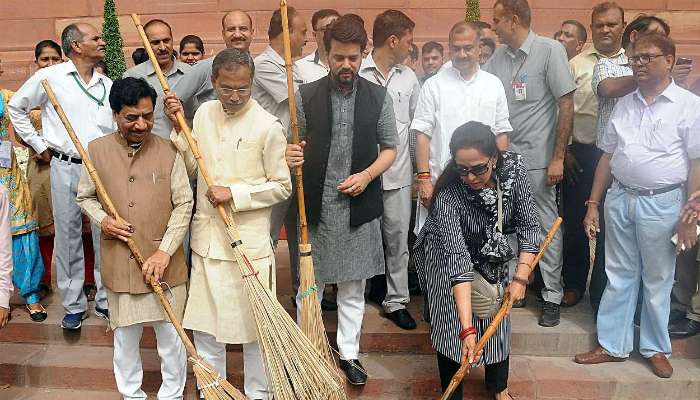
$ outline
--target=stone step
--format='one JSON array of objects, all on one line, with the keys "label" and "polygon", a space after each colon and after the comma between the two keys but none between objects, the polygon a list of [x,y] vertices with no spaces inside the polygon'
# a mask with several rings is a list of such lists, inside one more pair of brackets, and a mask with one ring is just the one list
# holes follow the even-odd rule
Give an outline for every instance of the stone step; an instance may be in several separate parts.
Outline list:
[{"label": "stone step", "polygon": [[[695,360],[671,359],[676,371],[671,379],[656,379],[645,361],[637,358],[626,362],[592,366],[582,366],[574,363],[570,358],[561,357],[513,356],[510,365],[509,389],[519,399],[621,399],[700,399],[700,364]],[[0,398],[13,399],[25,397],[4,397],[3,393],[15,393],[37,399],[42,390],[63,389],[77,391],[112,392],[116,391],[112,369],[112,352],[109,348],[97,346],[81,346],[79,351],[73,346],[56,346],[2,343],[0,347],[0,383],[13,386],[6,392],[0,391]],[[370,377],[366,387],[347,387],[351,399],[435,399],[439,397],[439,381],[435,357],[431,355],[375,354],[362,354],[361,359]],[[144,389],[152,394],[160,385],[159,362],[156,350],[146,349],[142,351],[144,369]],[[466,378],[465,399],[490,399],[483,387],[483,368],[479,368]],[[237,388],[242,388],[241,353],[228,353],[229,379]],[[194,398],[194,379],[190,372],[185,398]],[[103,396],[96,399],[110,399],[114,397]],[[94,397],[72,397],[77,399]],[[52,399],[61,397],[46,396]]]},{"label": "stone step", "polygon": [[[572,308],[562,308],[561,324],[553,328],[542,328],[537,323],[538,311],[536,298],[530,296],[528,308],[522,309],[514,309],[512,313],[512,352],[517,355],[560,356],[571,356],[581,352],[587,351],[595,345],[596,337],[593,316],[588,305],[582,303]],[[46,321],[39,323],[32,322],[24,308],[17,305],[12,312],[12,319],[6,327],[0,330],[0,342],[67,345],[112,346],[112,334],[105,321],[98,318],[91,314],[83,323],[82,329],[78,331],[65,331],[60,326],[62,310],[56,295],[48,299],[46,307],[49,315]],[[367,304],[361,339],[361,351],[369,353],[379,352],[428,354],[432,352],[429,336],[429,326],[421,319],[422,297],[414,298],[408,309],[418,322],[417,329],[410,331],[400,329],[382,315],[381,308],[373,304]],[[700,336],[690,338],[673,340],[673,356],[679,358],[700,358]],[[333,345],[337,326],[337,313],[328,311],[324,316],[327,333]],[[145,348],[155,348],[155,334],[149,326],[145,328],[141,345]],[[279,300],[292,315],[294,311],[289,296],[279,296]],[[230,345],[229,351],[240,351],[240,346]]]},{"label": "stone step", "polygon": [[0,390],[0,399],[15,400],[44,400],[48,399],[53,400],[121,400],[120,396],[117,392],[107,391],[81,390],[46,388],[17,387],[12,386]]}]

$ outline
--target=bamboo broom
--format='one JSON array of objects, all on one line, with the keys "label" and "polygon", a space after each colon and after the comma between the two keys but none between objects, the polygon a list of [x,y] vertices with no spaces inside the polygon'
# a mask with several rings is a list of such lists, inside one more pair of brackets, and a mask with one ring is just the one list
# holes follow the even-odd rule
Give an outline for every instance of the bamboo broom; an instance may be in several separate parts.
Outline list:
[{"label": "bamboo broom", "polygon": [[[278,301],[276,297],[257,277],[257,272],[246,253],[236,225],[221,204],[216,208],[222,220],[243,279],[256,323],[256,331],[273,396],[277,400],[345,400],[344,388],[337,380],[337,371],[327,363],[323,356],[303,333]],[[209,188],[213,183],[182,112],[177,112],[176,118],[198,165],[199,173]],[[165,94],[170,94],[171,90],[162,72],[137,15],[131,14],[132,19],[138,31]]]},{"label": "bamboo broom", "polygon": [[[198,383],[206,400],[243,400],[247,398],[228,382],[212,367],[198,355],[194,346],[181,325],[164,293],[160,283],[153,276],[149,283],[164,309],[164,310],[177,332],[185,347]],[[87,153],[75,133],[48,81],[44,79],[41,83],[75,147],[80,155],[87,170],[96,187],[96,191],[103,202],[108,213],[120,222],[125,222],[118,213]],[[132,238],[128,238],[126,243],[133,255],[139,267],[143,265],[145,260],[138,246]]]},{"label": "bamboo broom", "polygon": [[[301,328],[304,333],[324,356],[329,363],[336,365],[332,354],[322,318],[315,276],[313,261],[311,254],[311,245],[308,238],[308,229],[306,216],[302,166],[294,167],[295,184],[298,209],[298,217],[300,233],[299,250],[299,260],[300,288],[302,301],[301,308]],[[287,1],[281,0],[280,5],[282,19],[284,52],[288,91],[288,104],[291,122],[293,144],[299,144],[300,138],[294,89]]]},{"label": "bamboo broom", "polygon": [[[503,303],[501,307],[494,317],[492,321],[476,345],[474,354],[479,354],[484,348],[487,342],[496,331],[502,320],[508,312],[509,293],[507,292],[503,299]],[[460,367],[451,380],[449,386],[442,395],[441,400],[448,400],[454,391],[466,375],[470,372],[471,364],[467,362]],[[562,222],[562,218],[558,217],[550,229],[541,246],[540,250],[533,261],[529,266],[530,270],[540,261],[545,251],[552,241]]]}]

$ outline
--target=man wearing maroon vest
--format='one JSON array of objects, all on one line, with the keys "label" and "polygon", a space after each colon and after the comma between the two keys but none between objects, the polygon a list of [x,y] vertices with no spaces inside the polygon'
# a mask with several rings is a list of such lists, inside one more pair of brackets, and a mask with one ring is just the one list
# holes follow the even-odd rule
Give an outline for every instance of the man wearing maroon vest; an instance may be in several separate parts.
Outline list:
[{"label": "man wearing maroon vest", "polygon": [[[104,199],[98,196],[94,183],[84,168],[78,189],[77,203],[93,222],[101,226],[102,275],[110,309],[110,326],[114,332],[114,372],[118,390],[125,399],[145,399],[146,395],[141,388],[143,373],[139,351],[139,346],[144,324],[152,325],[156,334],[158,350],[161,360],[162,383],[157,399],[182,399],[186,376],[186,353],[182,343],[156,297],[146,283],[153,277],[169,285],[170,300],[178,318],[182,320],[187,294],[187,272],[182,244],[191,216],[193,199],[184,162],[170,141],[150,133],[154,123],[155,90],[143,79],[124,78],[114,82],[109,97],[118,131],[90,142],[88,152],[98,174],[123,221],[118,221],[104,211]],[[140,269],[125,242],[127,238],[133,238],[147,260]]]}]

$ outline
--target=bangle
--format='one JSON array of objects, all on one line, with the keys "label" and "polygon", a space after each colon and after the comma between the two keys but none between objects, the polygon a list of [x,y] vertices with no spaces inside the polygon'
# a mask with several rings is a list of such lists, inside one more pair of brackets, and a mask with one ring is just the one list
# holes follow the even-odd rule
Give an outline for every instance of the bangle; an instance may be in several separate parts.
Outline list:
[{"label": "bangle", "polygon": [[374,178],[372,174],[371,173],[368,168],[362,171],[365,172],[369,175],[370,179],[371,182]]},{"label": "bangle", "polygon": [[514,276],[512,279],[513,282],[516,282],[521,284],[526,287],[528,286],[529,282],[528,280],[517,276]]},{"label": "bangle", "polygon": [[428,173],[418,173],[416,176],[417,179],[420,180],[429,180],[431,179],[431,175]]},{"label": "bangle", "polygon": [[474,335],[476,335],[477,332],[475,327],[474,326],[470,326],[470,327],[462,329],[460,332],[459,336],[461,340],[463,340],[467,337],[473,334]]},{"label": "bangle", "polygon": [[597,206],[599,206],[600,203],[598,201],[590,200],[586,200],[584,203],[585,206],[588,206],[589,204],[593,204]]}]

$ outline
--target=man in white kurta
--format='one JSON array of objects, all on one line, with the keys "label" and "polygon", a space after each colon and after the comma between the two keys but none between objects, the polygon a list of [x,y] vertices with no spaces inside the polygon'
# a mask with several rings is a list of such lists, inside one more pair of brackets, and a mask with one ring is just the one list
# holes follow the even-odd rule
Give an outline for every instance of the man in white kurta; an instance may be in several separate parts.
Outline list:
[{"label": "man in white kurta", "polygon": [[[212,82],[219,99],[202,104],[195,115],[193,126],[193,134],[214,185],[208,189],[200,172],[197,177],[197,207],[191,227],[192,268],[190,289],[183,326],[194,331],[194,341],[199,353],[225,377],[226,371],[226,343],[243,344],[244,360],[244,393],[251,399],[268,399],[270,395],[260,350],[257,342],[256,325],[251,306],[233,250],[215,206],[222,203],[238,227],[246,251],[258,273],[258,279],[275,292],[274,255],[269,234],[271,206],[288,198],[291,193],[291,178],[285,161],[286,135],[279,120],[263,109],[250,95],[254,67],[249,53],[236,49],[226,49],[217,55],[212,64]],[[196,170],[195,162],[183,134],[172,133],[171,139],[185,159],[188,170],[193,175]],[[169,116],[181,108],[179,101],[172,96],[166,99],[166,109]]]},{"label": "man in white kurta", "polygon": [[512,131],[505,92],[502,84],[496,76],[480,69],[478,62],[480,57],[479,41],[481,36],[477,27],[470,23],[460,22],[453,26],[449,35],[449,48],[452,61],[451,66],[445,67],[427,81],[422,87],[417,106],[410,128],[416,132],[416,159],[420,196],[416,218],[415,233],[419,232],[427,216],[433,185],[437,180],[450,158],[449,144],[455,129],[466,122],[477,121],[489,126],[498,137],[497,142],[500,149],[505,150],[507,146],[507,138],[505,133]]}]

